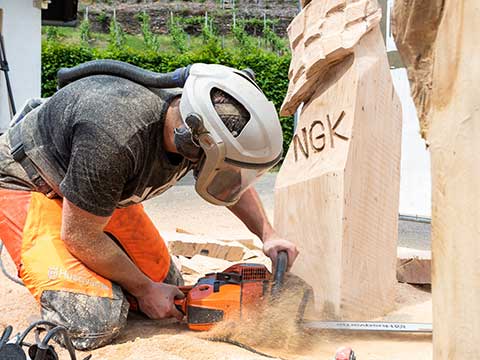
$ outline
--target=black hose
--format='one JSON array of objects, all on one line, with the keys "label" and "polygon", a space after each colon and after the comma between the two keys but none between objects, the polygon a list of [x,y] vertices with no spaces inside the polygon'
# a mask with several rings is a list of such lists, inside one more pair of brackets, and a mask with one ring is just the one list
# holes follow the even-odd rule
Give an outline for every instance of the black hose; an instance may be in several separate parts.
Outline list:
[{"label": "black hose", "polygon": [[170,88],[183,87],[189,75],[190,66],[184,67],[168,73],[158,73],[147,70],[141,68],[121,61],[105,59],[106,60],[95,60],[84,63],[71,68],[61,68],[57,74],[59,89],[74,81],[93,75],[109,75],[121,77],[147,87],[158,88]]},{"label": "black hose", "polygon": [[74,349],[73,345],[69,336],[68,330],[65,327],[61,326],[57,326],[49,331],[44,338],[38,347],[40,348],[38,349],[48,349],[48,342],[58,333],[62,334],[64,341],[63,345],[66,347],[68,352],[69,352],[70,358],[72,360],[76,360],[75,350]]},{"label": "black hose", "polygon": [[44,320],[40,320],[33,323],[27,327],[24,331],[18,338],[16,342],[17,345],[22,346],[24,340],[28,334],[29,333],[35,328],[40,325],[45,325],[49,326],[53,328],[58,326],[58,325],[52,322]]},{"label": "black hose", "polygon": [[9,339],[10,336],[13,330],[12,326],[8,325],[4,330],[0,339],[0,349],[6,344]]}]

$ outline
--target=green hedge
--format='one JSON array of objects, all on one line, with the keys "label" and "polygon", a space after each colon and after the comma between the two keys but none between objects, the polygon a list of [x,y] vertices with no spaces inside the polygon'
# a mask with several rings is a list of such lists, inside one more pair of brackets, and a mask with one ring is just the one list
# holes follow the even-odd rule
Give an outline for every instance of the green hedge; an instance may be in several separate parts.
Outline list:
[{"label": "green hedge", "polygon": [[[237,50],[205,47],[199,50],[181,54],[175,53],[160,53],[138,52],[130,50],[104,50],[92,49],[87,47],[67,45],[46,41],[42,48],[42,96],[50,96],[56,91],[56,72],[62,67],[71,67],[84,62],[95,59],[114,59],[126,62],[151,70],[159,72],[166,72],[193,63],[218,63],[237,68],[249,67],[255,71],[258,83],[265,92],[267,97],[273,101],[279,110],[288,87],[288,71],[290,60],[290,55],[279,56],[273,53],[262,50],[255,50],[247,53]],[[284,137],[284,149],[287,150],[292,137],[293,127],[293,117],[282,117],[281,121]]]}]

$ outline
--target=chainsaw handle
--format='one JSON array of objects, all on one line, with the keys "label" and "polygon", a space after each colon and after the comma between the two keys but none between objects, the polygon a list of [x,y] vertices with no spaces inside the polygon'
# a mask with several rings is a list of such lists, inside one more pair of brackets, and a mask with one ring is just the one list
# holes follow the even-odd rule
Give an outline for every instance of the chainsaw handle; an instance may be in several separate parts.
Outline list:
[{"label": "chainsaw handle", "polygon": [[186,298],[181,298],[183,299],[174,299],[174,303],[177,310],[181,312],[182,314],[186,315]]},{"label": "chainsaw handle", "polygon": [[175,306],[177,309],[179,311],[185,315],[186,315],[187,302],[187,298],[188,294],[193,287],[194,286],[179,286],[178,289],[183,293],[185,297],[183,298],[175,298],[174,301]]},{"label": "chainsaw handle", "polygon": [[288,264],[288,255],[287,251],[283,250],[278,252],[272,287],[271,292],[272,297],[275,298],[281,291],[283,287],[284,280],[285,274],[287,270]]}]

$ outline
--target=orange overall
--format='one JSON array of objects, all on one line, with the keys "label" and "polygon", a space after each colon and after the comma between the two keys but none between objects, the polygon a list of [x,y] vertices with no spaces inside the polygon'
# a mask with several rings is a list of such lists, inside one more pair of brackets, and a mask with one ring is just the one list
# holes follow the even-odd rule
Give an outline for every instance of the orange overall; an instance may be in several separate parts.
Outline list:
[{"label": "orange overall", "polygon": [[[50,199],[41,193],[0,189],[0,237],[17,267],[19,277],[41,306],[42,317],[66,326],[72,334],[74,345],[80,349],[88,349],[104,345],[113,339],[125,324],[129,306],[119,286],[91,271],[67,250],[61,238],[62,199]],[[159,282],[165,281],[172,271],[168,250],[162,238],[144,211],[142,205],[138,204],[122,209],[115,210],[105,230],[123,249],[137,266],[154,281]]]}]

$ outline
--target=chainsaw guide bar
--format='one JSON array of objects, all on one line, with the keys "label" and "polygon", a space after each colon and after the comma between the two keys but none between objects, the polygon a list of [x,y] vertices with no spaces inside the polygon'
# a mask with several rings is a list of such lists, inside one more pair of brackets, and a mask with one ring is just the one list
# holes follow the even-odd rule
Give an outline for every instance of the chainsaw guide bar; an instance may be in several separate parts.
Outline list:
[{"label": "chainsaw guide bar", "polygon": [[408,323],[386,322],[363,322],[341,321],[306,321],[301,324],[306,329],[315,329],[336,330],[359,331],[370,331],[393,332],[429,333],[432,333],[432,324],[424,323]]}]

